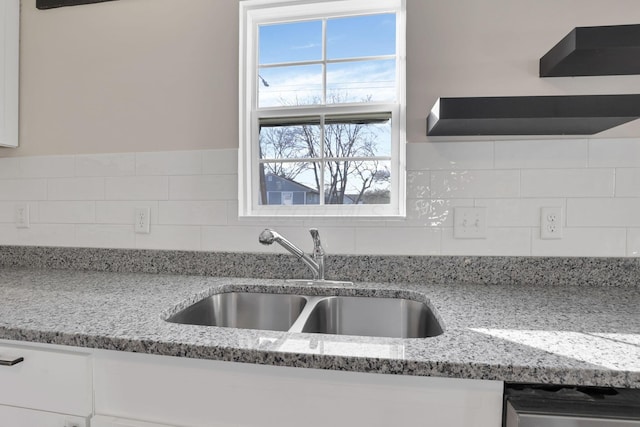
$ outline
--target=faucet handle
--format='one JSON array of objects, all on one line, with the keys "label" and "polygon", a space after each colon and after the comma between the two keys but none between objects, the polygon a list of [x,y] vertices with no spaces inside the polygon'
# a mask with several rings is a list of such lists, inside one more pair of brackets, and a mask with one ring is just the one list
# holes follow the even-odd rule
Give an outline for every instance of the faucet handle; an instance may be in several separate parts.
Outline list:
[{"label": "faucet handle", "polygon": [[318,229],[314,228],[310,228],[309,231],[312,237],[314,244],[314,248],[313,253],[314,257],[318,256],[322,256],[324,255],[324,251],[321,245],[321,242],[319,234]]}]

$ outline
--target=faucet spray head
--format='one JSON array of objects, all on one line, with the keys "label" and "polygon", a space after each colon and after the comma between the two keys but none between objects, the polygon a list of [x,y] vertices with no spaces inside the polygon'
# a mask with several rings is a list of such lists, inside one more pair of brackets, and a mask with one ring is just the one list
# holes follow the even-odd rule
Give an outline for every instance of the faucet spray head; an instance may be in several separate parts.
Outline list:
[{"label": "faucet spray head", "polygon": [[258,239],[261,244],[266,245],[271,245],[276,239],[276,234],[273,230],[269,229],[264,229],[260,234]]}]

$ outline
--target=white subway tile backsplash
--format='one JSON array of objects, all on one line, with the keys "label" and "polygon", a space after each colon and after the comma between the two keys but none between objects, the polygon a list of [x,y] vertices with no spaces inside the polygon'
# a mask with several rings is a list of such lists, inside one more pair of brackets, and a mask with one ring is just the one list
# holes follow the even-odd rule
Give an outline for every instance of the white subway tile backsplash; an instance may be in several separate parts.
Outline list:
[{"label": "white subway tile backsplash", "polygon": [[77,155],[75,159],[76,170],[75,175],[79,177],[86,177],[93,176],[97,177],[118,176],[130,176],[135,175],[135,153],[116,153],[113,154]]},{"label": "white subway tile backsplash", "polygon": [[237,174],[238,168],[238,150],[234,149],[226,149],[222,150],[205,150],[201,152],[203,169],[202,170],[202,174],[224,175],[233,174]]},{"label": "white subway tile backsplash", "polygon": [[14,223],[14,211],[16,203],[12,202],[0,201],[0,223]]},{"label": "white subway tile backsplash", "polygon": [[495,141],[495,168],[500,169],[552,168],[582,168],[587,167],[588,160],[587,149],[587,140],[525,140],[521,141]]},{"label": "white subway tile backsplash", "polygon": [[521,197],[602,197],[613,196],[614,192],[615,173],[614,169],[536,169],[532,170],[522,170]]},{"label": "white subway tile backsplash", "polygon": [[620,169],[616,169],[616,174],[615,197],[640,197],[640,168],[622,168]]},{"label": "white subway tile backsplash", "polygon": [[226,201],[161,201],[159,204],[159,224],[184,225],[223,225],[227,223],[227,211],[228,209]]},{"label": "white subway tile backsplash", "polygon": [[477,198],[518,197],[520,192],[519,184],[520,178],[520,172],[512,170],[491,170],[489,171],[471,170],[465,171],[437,171],[431,173],[431,192],[433,198]]},{"label": "white subway tile backsplash", "polygon": [[135,177],[107,177],[105,183],[106,187],[105,194],[105,199],[110,200],[167,200],[169,195],[169,177],[165,176],[137,176]]},{"label": "white subway tile backsplash", "polygon": [[640,257],[640,228],[631,228],[627,230],[627,256],[632,257]]},{"label": "white subway tile backsplash", "polygon": [[532,243],[532,256],[567,256],[571,257],[576,256],[625,256],[626,252],[626,230],[622,228],[570,228],[568,227],[563,230],[563,235],[562,239],[554,240],[544,240],[540,239],[540,232],[538,228],[534,233],[534,237]]},{"label": "white subway tile backsplash", "polygon": [[11,179],[19,177],[20,165],[20,158],[0,158],[0,179]]},{"label": "white subway tile backsplash", "polygon": [[238,196],[237,181],[237,175],[201,175],[199,176],[173,176],[169,178],[169,195],[171,200],[237,200]]},{"label": "white subway tile backsplash", "polygon": [[431,173],[428,171],[408,171],[406,181],[406,197],[409,199],[422,199],[429,198],[431,193],[430,188]]},{"label": "white subway tile backsplash", "polygon": [[512,199],[482,199],[477,201],[475,205],[478,207],[488,207],[487,219],[489,227],[539,227],[540,223],[540,211],[542,207],[561,207],[563,212],[566,212],[566,200],[559,198],[533,199]]},{"label": "white subway tile backsplash", "polygon": [[[227,200],[227,226],[262,226],[263,228],[281,225],[300,227],[304,226],[306,220],[302,219],[269,217],[270,218],[261,218],[239,217],[238,200]],[[315,226],[324,221],[330,221],[326,224],[335,225],[340,222],[344,223],[344,220],[337,220],[333,219],[329,220],[320,218],[319,219],[313,218],[311,226]]]},{"label": "white subway tile backsplash", "polygon": [[47,186],[48,200],[103,200],[105,197],[105,178],[84,177],[82,178],[56,178],[47,180]]},{"label": "white subway tile backsplash", "polygon": [[[390,255],[435,255],[440,253],[442,231],[438,228],[417,228],[409,227],[405,228],[401,227],[388,228],[368,227],[358,227],[355,231],[355,254]],[[394,241],[394,245],[389,243]]]},{"label": "white subway tile backsplash", "polygon": [[196,175],[202,173],[202,153],[197,151],[172,151],[168,152],[156,152],[136,153],[135,157],[136,163],[136,175],[140,176],[157,175]]},{"label": "white subway tile backsplash", "polygon": [[471,141],[469,142],[429,143],[410,143],[406,145],[407,159],[407,170],[411,171],[426,170],[437,170],[442,169],[449,170],[453,169],[457,170],[464,169],[493,169],[494,165],[493,153],[494,147],[492,141]]},{"label": "white subway tile backsplash", "polygon": [[589,167],[640,167],[640,138],[632,139],[595,139],[589,141]]},{"label": "white subway tile backsplash", "polygon": [[[265,227],[260,225],[240,226],[237,225],[233,226],[202,226],[202,249],[206,251],[237,252],[284,252],[284,250],[276,245],[264,246],[258,242],[258,237]],[[294,240],[296,236],[290,236],[289,230],[282,228],[278,228],[277,231],[284,235],[289,239]]]},{"label": "white subway tile backsplash", "polygon": [[75,234],[76,232],[76,245],[80,247],[115,248],[131,249],[135,247],[135,235],[133,232],[133,225],[115,225],[93,224],[76,225]]},{"label": "white subway tile backsplash", "polygon": [[453,213],[455,207],[466,206],[473,206],[473,199],[407,199],[407,215],[405,219],[393,220],[387,221],[386,225],[390,227],[453,227]]},{"label": "white subway tile backsplash", "polygon": [[158,201],[96,201],[96,224],[118,224],[122,225],[127,224],[134,225],[134,214],[136,208],[150,208],[150,224],[158,224]]},{"label": "white subway tile backsplash", "polygon": [[41,178],[64,177],[72,177],[75,173],[75,158],[72,156],[40,156],[38,157],[24,157],[20,158],[20,177],[25,178]]},{"label": "white subway tile backsplash", "polygon": [[135,234],[135,246],[139,249],[165,249],[170,248],[174,250],[201,250],[201,228],[198,226],[157,225],[151,225],[149,234]]},{"label": "white subway tile backsplash", "polygon": [[0,224],[0,245],[48,246],[75,246],[75,229],[73,224],[31,224],[31,228],[19,229],[11,224]]},{"label": "white subway tile backsplash", "polygon": [[61,224],[82,224],[95,223],[95,202],[89,201],[43,201],[38,203],[38,223]]},{"label": "white subway tile backsplash", "polygon": [[494,228],[488,227],[488,237],[485,239],[455,239],[453,228],[443,228],[442,245],[442,255],[466,255],[495,256],[527,256],[531,254],[531,229],[523,227],[516,227]]},{"label": "white subway tile backsplash", "polygon": [[640,226],[640,198],[590,198],[586,199],[567,199],[567,226],[572,227],[636,227]]},{"label": "white subway tile backsplash", "polygon": [[[341,217],[327,218],[238,218],[237,149],[8,158],[0,158],[0,244],[163,249],[285,253],[278,245],[262,246],[256,240],[263,228],[274,228],[306,251],[312,250],[308,228],[318,227],[328,254],[567,256],[640,256],[640,139],[608,140],[574,140],[448,142],[407,144],[407,217],[398,219]],[[453,208],[458,206],[488,207],[488,239],[453,239]],[[561,240],[540,240],[540,207],[561,206],[566,214]],[[151,234],[137,234],[133,231],[134,209],[148,206],[151,211]],[[15,203],[29,203],[31,229],[16,229],[14,221]]]},{"label": "white subway tile backsplash", "polygon": [[0,180],[0,200],[13,201],[46,200],[47,196],[47,181],[44,179],[11,179],[7,180]]}]

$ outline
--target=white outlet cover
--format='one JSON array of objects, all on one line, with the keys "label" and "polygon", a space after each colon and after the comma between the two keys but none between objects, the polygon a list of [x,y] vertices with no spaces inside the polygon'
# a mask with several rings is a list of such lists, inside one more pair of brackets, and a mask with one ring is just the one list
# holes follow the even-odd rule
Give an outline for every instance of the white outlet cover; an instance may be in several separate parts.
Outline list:
[{"label": "white outlet cover", "polygon": [[134,225],[135,233],[142,234],[150,234],[150,207],[140,207],[135,209],[134,216]]},{"label": "white outlet cover", "polygon": [[563,224],[562,207],[541,207],[540,228],[540,238],[545,240],[562,239],[563,229]]},{"label": "white outlet cover", "polygon": [[454,238],[459,239],[483,239],[487,238],[487,207],[454,207]]}]

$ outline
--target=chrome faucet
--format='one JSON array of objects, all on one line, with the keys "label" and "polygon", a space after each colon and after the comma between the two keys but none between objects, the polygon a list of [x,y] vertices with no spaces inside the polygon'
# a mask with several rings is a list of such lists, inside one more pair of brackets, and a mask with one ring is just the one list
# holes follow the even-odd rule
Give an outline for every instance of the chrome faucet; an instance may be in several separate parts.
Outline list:
[{"label": "chrome faucet", "polygon": [[314,243],[314,248],[311,256],[309,256],[278,233],[270,229],[266,229],[261,232],[258,239],[261,244],[269,245],[275,242],[279,244],[288,251],[306,264],[313,271],[313,279],[324,281],[324,257],[325,253],[323,248],[322,248],[318,230],[314,228],[309,230]]}]

